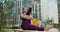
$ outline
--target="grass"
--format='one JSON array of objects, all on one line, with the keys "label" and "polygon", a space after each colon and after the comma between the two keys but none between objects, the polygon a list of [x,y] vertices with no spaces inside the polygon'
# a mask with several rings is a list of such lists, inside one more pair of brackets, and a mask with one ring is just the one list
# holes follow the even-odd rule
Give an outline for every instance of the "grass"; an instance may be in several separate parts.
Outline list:
[{"label": "grass", "polygon": [[12,30],[1,30],[0,32],[15,32]]}]

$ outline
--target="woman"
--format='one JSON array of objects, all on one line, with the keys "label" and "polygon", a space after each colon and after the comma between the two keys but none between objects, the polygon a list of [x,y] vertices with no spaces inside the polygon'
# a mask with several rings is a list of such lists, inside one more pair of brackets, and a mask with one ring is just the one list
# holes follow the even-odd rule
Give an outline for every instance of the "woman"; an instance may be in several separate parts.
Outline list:
[{"label": "woman", "polygon": [[23,30],[35,30],[44,31],[44,28],[43,27],[39,27],[37,26],[31,25],[31,20],[33,20],[34,19],[30,13],[31,13],[33,5],[34,5],[34,0],[32,0],[32,3],[29,9],[26,7],[25,6],[23,10],[25,11],[21,14],[22,24],[22,26],[21,26]]}]

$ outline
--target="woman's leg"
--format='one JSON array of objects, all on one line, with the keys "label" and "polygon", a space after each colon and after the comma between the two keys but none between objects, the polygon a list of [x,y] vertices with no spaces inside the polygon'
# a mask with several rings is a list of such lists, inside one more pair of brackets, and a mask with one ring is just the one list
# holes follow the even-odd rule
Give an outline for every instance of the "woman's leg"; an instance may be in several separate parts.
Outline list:
[{"label": "woman's leg", "polygon": [[28,30],[35,30],[44,31],[44,29],[45,28],[41,27],[30,25]]},{"label": "woman's leg", "polygon": [[33,26],[34,25],[31,25],[27,26],[22,26],[20,27],[24,30],[33,30],[44,31],[44,28],[43,27]]}]

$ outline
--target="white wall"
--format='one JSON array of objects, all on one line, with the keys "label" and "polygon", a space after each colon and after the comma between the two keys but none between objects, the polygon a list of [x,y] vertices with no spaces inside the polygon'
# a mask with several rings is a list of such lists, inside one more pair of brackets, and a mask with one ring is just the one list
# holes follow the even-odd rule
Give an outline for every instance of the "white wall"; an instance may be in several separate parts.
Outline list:
[{"label": "white wall", "polygon": [[49,12],[48,16],[49,14],[49,19],[53,18],[54,22],[54,23],[58,23],[58,9],[57,4],[57,0],[52,0],[48,1],[48,10]]},{"label": "white wall", "polygon": [[48,12],[47,8],[48,6],[47,5],[48,1],[46,0],[41,0],[41,15],[42,21],[46,22],[45,21],[47,20],[48,16]]},{"label": "white wall", "polygon": [[46,21],[48,18],[51,19],[53,18],[54,23],[58,23],[58,11],[57,4],[57,0],[41,0],[41,13],[42,21]]}]

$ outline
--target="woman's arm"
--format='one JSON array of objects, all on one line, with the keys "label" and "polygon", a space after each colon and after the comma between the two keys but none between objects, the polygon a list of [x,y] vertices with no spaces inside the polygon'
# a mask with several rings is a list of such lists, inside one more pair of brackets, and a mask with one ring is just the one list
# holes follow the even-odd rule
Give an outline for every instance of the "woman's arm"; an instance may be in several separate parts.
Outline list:
[{"label": "woman's arm", "polygon": [[30,15],[32,11],[32,7],[34,6],[34,2],[36,1],[32,0],[32,3],[29,8],[26,14],[26,15]]},{"label": "woman's arm", "polygon": [[31,16],[21,14],[21,16],[19,17],[26,19],[32,20],[34,18],[30,15]]},{"label": "woman's arm", "polygon": [[30,15],[30,16],[27,15],[26,19],[33,20],[33,16]]},{"label": "woman's arm", "polygon": [[32,3],[27,12],[26,15],[30,15],[32,11],[32,7],[34,6],[34,2],[36,1],[32,0]]},{"label": "woman's arm", "polygon": [[32,0],[32,2],[30,6],[32,8],[34,5],[35,0]]}]

